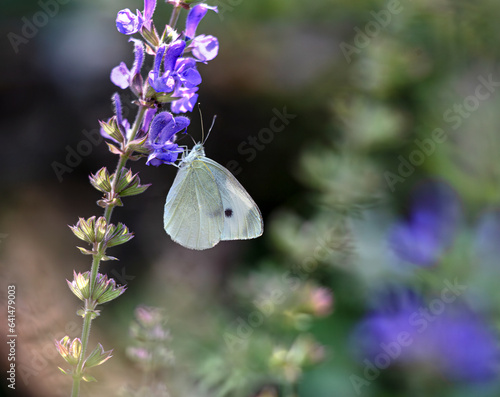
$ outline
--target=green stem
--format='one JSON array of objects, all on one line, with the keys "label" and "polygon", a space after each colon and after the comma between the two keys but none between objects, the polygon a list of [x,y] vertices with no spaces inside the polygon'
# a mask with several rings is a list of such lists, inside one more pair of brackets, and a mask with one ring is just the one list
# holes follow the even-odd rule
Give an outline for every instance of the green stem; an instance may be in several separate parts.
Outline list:
[{"label": "green stem", "polygon": [[[89,308],[89,303],[96,303],[91,301],[85,303],[85,312],[83,322],[82,334],[81,338],[82,348],[78,363],[73,378],[73,383],[71,397],[78,397],[82,378],[83,367],[89,340],[91,325],[94,314],[93,310],[95,306]],[[98,246],[93,248],[98,252],[93,257],[90,276],[90,297],[92,297],[97,279],[100,262],[102,257],[105,253],[105,247]],[[112,183],[112,193],[115,192],[119,177],[131,154],[130,150],[125,150],[118,162]],[[140,106],[136,119],[132,128],[131,134],[129,141],[134,140],[141,125],[146,111],[145,106]],[[107,223],[109,224],[114,205],[108,205],[103,213]]]},{"label": "green stem", "polygon": [[73,381],[72,392],[71,397],[77,397],[79,396],[80,384],[80,378],[76,378],[74,377]]},{"label": "green stem", "polygon": [[[130,153],[127,149],[120,157],[119,161],[117,165],[112,183],[112,193],[114,193],[121,173],[124,167],[130,156]],[[132,128],[131,135],[129,141],[134,140],[141,125],[147,108],[143,106],[140,106],[136,119]],[[109,223],[114,206],[109,206],[105,208],[104,216],[107,223]]]},{"label": "green stem", "polygon": [[174,29],[178,19],[182,7],[180,6],[174,6],[172,13],[170,18],[169,25],[172,29]]}]

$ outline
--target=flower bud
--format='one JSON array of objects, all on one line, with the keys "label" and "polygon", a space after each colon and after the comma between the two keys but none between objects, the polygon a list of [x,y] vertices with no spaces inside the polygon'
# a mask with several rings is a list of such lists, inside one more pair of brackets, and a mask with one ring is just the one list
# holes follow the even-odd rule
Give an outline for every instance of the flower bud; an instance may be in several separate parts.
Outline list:
[{"label": "flower bud", "polygon": [[59,341],[55,341],[56,347],[59,353],[68,364],[75,366],[78,364],[82,350],[82,346],[79,338],[72,339],[71,341],[69,336],[65,336]]}]

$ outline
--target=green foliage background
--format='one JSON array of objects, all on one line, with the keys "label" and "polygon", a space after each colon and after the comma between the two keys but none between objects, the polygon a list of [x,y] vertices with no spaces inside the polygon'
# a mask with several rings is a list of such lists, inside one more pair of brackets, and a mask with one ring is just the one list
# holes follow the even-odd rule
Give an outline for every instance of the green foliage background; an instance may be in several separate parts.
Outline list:
[{"label": "green foliage background", "polygon": [[[500,199],[500,103],[496,85],[492,85],[489,97],[457,118],[457,106],[464,106],[483,79],[499,81],[500,2],[493,0],[344,1],[340,0],[219,0],[220,15],[208,15],[198,30],[219,37],[220,53],[215,60],[199,68],[203,78],[199,97],[206,120],[217,114],[217,123],[207,144],[207,154],[223,165],[238,163],[238,178],[260,206],[265,218],[265,235],[256,241],[222,244],[209,253],[187,253],[170,242],[161,227],[163,202],[176,170],[133,165],[145,183],[154,183],[146,195],[128,200],[113,221],[124,221],[137,235],[130,247],[116,250],[121,263],[110,268],[133,276],[125,297],[106,307],[96,327],[115,353],[112,380],[107,380],[107,362],[96,377],[118,395],[125,384],[137,391],[140,371],[125,355],[134,307],[141,303],[164,308],[173,339],[168,343],[176,358],[173,365],[153,371],[155,382],[164,382],[172,396],[242,396],[263,395],[333,397],[357,396],[349,376],[362,374],[363,366],[352,357],[352,329],[370,308],[375,292],[388,286],[412,286],[429,295],[440,292],[443,280],[458,278],[489,303],[479,309],[498,332],[499,314],[497,284],[500,268],[481,268],[472,249],[477,218],[486,209],[496,208]],[[20,32],[23,16],[30,17],[40,10],[39,3],[6,1],[2,7],[2,52],[7,57],[0,67],[2,114],[0,129],[8,148],[0,159],[2,174],[1,232],[10,234],[1,247],[4,277],[34,289],[39,281],[15,274],[14,241],[28,238],[15,230],[25,222],[33,237],[59,254],[47,276],[63,286],[73,269],[86,270],[85,262],[74,262],[77,254],[66,224],[75,224],[77,217],[96,214],[95,194],[87,183],[87,175],[104,165],[113,168],[113,162],[102,143],[59,183],[51,166],[55,160],[63,163],[68,145],[75,148],[82,137],[80,130],[96,128],[98,120],[112,115],[108,99],[116,89],[108,80],[109,70],[124,59],[131,63],[131,46],[114,28],[114,14],[121,8],[142,8],[142,2],[118,1],[73,1],[65,5],[16,55],[7,39],[8,32]],[[461,198],[465,219],[454,245],[434,267],[423,270],[393,268],[386,257],[388,227],[407,212],[412,189],[420,182],[433,177],[449,183]],[[414,396],[499,396],[500,382],[472,385],[454,382],[428,370],[425,363],[416,367],[390,366],[358,394],[371,397]],[[236,349],[228,348],[226,334],[238,335],[239,318],[247,322],[262,295],[281,291],[285,297]],[[296,116],[249,160],[250,139],[268,127],[276,109]],[[306,305],[310,289],[323,286],[334,294],[333,313],[317,318]],[[437,129],[444,137],[407,176],[400,176],[401,158],[408,160],[421,142],[431,139]],[[50,241],[46,230],[28,227],[34,205],[36,217],[58,206],[59,220],[45,219]],[[316,343],[324,346],[324,359],[309,363],[301,355]],[[169,9],[159,1],[156,25],[168,22]],[[46,303],[55,306],[70,298],[70,291],[62,291]],[[189,134],[199,140],[199,116],[193,113]],[[390,8],[397,8],[383,27],[375,16]],[[33,396],[42,377],[36,377],[24,387]],[[293,289],[287,274],[302,273],[300,282]],[[74,312],[58,309],[68,319]]]}]

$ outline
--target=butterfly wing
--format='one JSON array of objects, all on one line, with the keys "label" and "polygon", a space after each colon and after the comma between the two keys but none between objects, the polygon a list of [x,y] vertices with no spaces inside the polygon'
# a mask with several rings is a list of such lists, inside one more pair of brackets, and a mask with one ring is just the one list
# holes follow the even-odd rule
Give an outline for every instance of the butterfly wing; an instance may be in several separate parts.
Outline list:
[{"label": "butterfly wing", "polygon": [[223,205],[217,184],[210,169],[199,160],[194,160],[179,169],[175,179],[166,199],[164,217],[164,228],[174,241],[190,249],[202,250],[215,246],[221,239],[224,223],[224,219],[221,215],[223,211]]},{"label": "butterfly wing", "polygon": [[202,160],[211,172],[217,185],[222,202],[223,208],[222,216],[223,222],[223,228],[221,240],[250,239],[260,236],[263,232],[263,220],[259,209],[254,201],[243,187],[231,173],[225,168],[216,162],[206,157],[201,157]]}]

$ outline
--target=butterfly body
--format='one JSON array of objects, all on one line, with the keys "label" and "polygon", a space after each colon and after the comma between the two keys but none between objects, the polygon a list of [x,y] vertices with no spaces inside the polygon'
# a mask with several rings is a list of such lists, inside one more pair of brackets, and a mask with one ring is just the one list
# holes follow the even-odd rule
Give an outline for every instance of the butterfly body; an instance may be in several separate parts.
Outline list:
[{"label": "butterfly body", "polygon": [[164,228],[174,241],[190,249],[202,250],[213,247],[222,240],[252,239],[263,234],[263,224],[262,217],[258,208],[254,201],[242,186],[228,170],[216,162],[205,156],[205,152],[202,144],[198,142],[187,155],[183,155],[177,175],[169,192],[165,203]]}]

